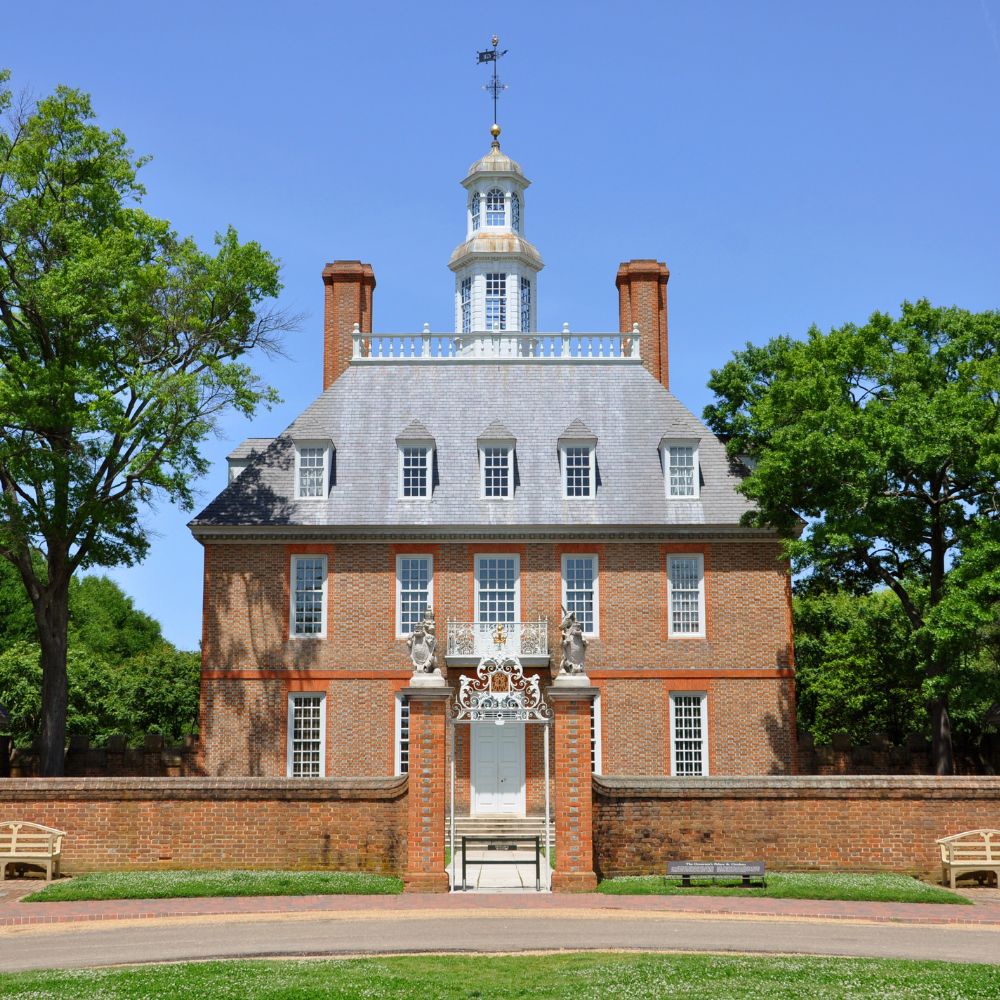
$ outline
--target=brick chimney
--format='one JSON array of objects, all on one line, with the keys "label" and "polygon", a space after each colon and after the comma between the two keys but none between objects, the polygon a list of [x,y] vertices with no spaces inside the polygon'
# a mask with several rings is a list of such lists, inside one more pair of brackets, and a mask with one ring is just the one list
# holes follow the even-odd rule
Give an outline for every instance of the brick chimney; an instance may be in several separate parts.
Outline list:
[{"label": "brick chimney", "polygon": [[643,364],[665,388],[669,388],[668,367],[667,290],[669,271],[665,264],[652,259],[638,259],[622,263],[617,272],[616,283],[619,293],[620,332],[631,331],[633,324],[638,322],[640,329],[640,348]]},{"label": "brick chimney", "polygon": [[362,333],[372,333],[372,298],[376,281],[371,265],[355,260],[343,260],[326,264],[322,274],[324,285],[324,334],[323,389],[327,389],[348,367],[352,354],[352,335],[354,323],[359,323]]}]

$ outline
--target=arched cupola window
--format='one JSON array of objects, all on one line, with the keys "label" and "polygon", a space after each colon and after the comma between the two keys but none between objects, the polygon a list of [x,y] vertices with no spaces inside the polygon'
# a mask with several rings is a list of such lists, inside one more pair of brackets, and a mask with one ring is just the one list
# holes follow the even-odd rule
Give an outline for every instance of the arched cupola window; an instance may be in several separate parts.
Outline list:
[{"label": "arched cupola window", "polygon": [[505,223],[505,198],[502,190],[494,188],[488,191],[486,198],[486,224],[489,226],[503,226]]},{"label": "arched cupola window", "polygon": [[514,232],[520,232],[520,200],[517,194],[513,193],[511,197],[512,228]]},{"label": "arched cupola window", "polygon": [[481,197],[478,191],[473,195],[472,202],[472,228],[474,231],[480,229],[480,207]]}]

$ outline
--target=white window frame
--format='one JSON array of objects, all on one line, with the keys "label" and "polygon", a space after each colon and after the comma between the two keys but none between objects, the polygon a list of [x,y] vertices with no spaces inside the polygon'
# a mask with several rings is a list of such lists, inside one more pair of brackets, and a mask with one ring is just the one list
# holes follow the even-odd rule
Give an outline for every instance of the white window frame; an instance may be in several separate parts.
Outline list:
[{"label": "white window frame", "polygon": [[[396,775],[409,774],[409,761],[411,742],[409,717],[409,697],[400,693],[396,693],[395,698],[394,756],[395,763],[394,770]],[[407,714],[407,767],[404,772],[402,765],[402,726],[404,702],[406,702]]]},{"label": "white window frame", "polygon": [[[327,440],[303,440],[295,442],[294,483],[294,496],[295,500],[312,501],[322,501],[327,499],[331,487],[332,443]],[[322,481],[323,487],[319,496],[302,496],[301,491],[301,449],[323,449],[323,476]]]},{"label": "white window frame", "polygon": [[288,693],[287,720],[286,776],[290,778],[296,777],[308,779],[303,776],[297,776],[293,774],[294,760],[294,708],[296,700],[304,698],[319,698],[319,728],[320,732],[319,747],[319,778],[326,777],[326,760],[325,756],[327,733],[326,692],[314,691],[304,691]]},{"label": "white window frame", "polygon": [[[702,691],[669,691],[670,763],[671,777],[706,777],[710,775],[709,752],[709,741],[707,707],[708,692]],[[701,748],[702,770],[700,775],[677,774],[677,755],[675,713],[675,697],[696,697],[700,699]]]},{"label": "white window frame", "polygon": [[569,610],[567,599],[567,560],[572,559],[592,559],[594,564],[593,579],[593,631],[585,631],[585,635],[592,637],[598,637],[600,633],[599,612],[599,555],[595,552],[570,552],[561,554],[561,588],[562,606]]},{"label": "white window frame", "polygon": [[[511,500],[514,494],[514,470],[515,458],[514,454],[515,446],[514,442],[510,440],[494,439],[496,440],[480,440],[478,443],[480,464],[480,498],[492,501],[499,501],[503,502]],[[507,484],[507,492],[505,496],[486,496],[486,448],[501,448],[506,450],[508,455]]]},{"label": "white window frame", "polygon": [[[296,640],[308,640],[325,639],[327,635],[329,571],[327,555],[319,554],[302,553],[291,556],[289,570],[289,637]],[[323,569],[321,628],[319,633],[296,633],[295,628],[296,566],[299,561],[306,560],[321,560]]]},{"label": "white window frame", "polygon": [[591,756],[592,764],[592,773],[598,775],[603,774],[602,744],[601,697],[599,693],[594,698],[592,702]]},{"label": "white window frame", "polygon": [[[579,501],[590,501],[596,497],[596,443],[592,440],[577,440],[563,439],[559,444],[562,486],[562,495],[564,499]],[[568,449],[585,448],[589,450],[589,472],[590,490],[588,494],[579,496],[571,496],[568,492],[568,480],[567,463]]]},{"label": "white window frame", "polygon": [[423,559],[428,561],[428,587],[427,608],[433,608],[434,570],[434,559],[431,553],[414,552],[397,554],[396,561],[396,603],[395,626],[397,638],[407,638],[410,633],[401,631],[402,623],[402,560],[407,559]]},{"label": "white window frame", "polygon": [[[397,440],[398,464],[398,499],[407,502],[428,502],[433,496],[433,476],[435,452],[434,440]],[[406,448],[422,448],[427,450],[426,485],[426,491],[424,496],[404,496],[404,452]]]},{"label": "white window frame", "polygon": [[474,553],[474,614],[476,623],[480,621],[480,560],[492,558],[501,559],[513,559],[515,572],[513,605],[514,623],[521,620],[521,600],[520,557],[519,553],[501,552],[490,552],[486,551]]},{"label": "white window frame", "polygon": [[[664,479],[665,494],[668,500],[697,500],[700,496],[700,470],[699,451],[700,441],[696,439],[664,439],[661,443],[661,449]],[[688,447],[692,448],[693,474],[693,493],[683,494],[672,492],[671,476],[670,447]]]},{"label": "white window frame", "polygon": [[[705,588],[704,555],[700,553],[688,552],[674,552],[668,554],[666,558],[667,590],[667,611],[668,637],[681,639],[690,638],[704,638],[706,633],[706,613]],[[675,631],[673,616],[673,585],[672,576],[670,570],[673,559],[695,559],[698,567],[698,605],[699,627],[697,631],[689,632]]]}]

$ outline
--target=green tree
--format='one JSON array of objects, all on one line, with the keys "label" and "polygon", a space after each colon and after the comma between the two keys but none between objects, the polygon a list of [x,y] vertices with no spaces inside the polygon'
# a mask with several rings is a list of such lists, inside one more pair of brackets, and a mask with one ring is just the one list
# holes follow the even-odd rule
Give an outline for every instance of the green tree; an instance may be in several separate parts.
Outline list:
[{"label": "green tree", "polygon": [[80,568],[129,564],[142,558],[149,544],[140,516],[147,502],[158,497],[192,508],[192,482],[207,469],[198,445],[213,431],[219,414],[234,408],[247,416],[276,397],[243,360],[253,349],[275,350],[277,333],[292,326],[286,315],[261,305],[279,293],[278,263],[256,243],[240,243],[232,228],[216,238],[215,254],[207,253],[140,208],[139,160],[120,131],[99,128],[88,96],[64,87],[37,102],[16,104],[0,76],[0,107],[6,122],[0,129],[0,556],[16,567],[32,606],[42,663],[41,773],[55,776],[63,771],[67,704],[67,647],[70,581]]},{"label": "green tree", "polygon": [[903,304],[899,318],[876,312],[864,326],[849,325],[825,333],[813,327],[803,342],[781,336],[763,347],[749,345],[710,377],[716,400],[704,414],[712,429],[726,437],[733,460],[745,455],[750,471],[740,488],[757,506],[747,523],[775,526],[783,535],[795,569],[818,581],[860,592],[886,586],[900,602],[922,670],[922,690],[929,711],[936,773],[954,772],[948,698],[956,667],[989,619],[1000,588],[1000,541],[997,518],[1000,507],[1000,362],[1000,313],[934,307],[923,301]]}]

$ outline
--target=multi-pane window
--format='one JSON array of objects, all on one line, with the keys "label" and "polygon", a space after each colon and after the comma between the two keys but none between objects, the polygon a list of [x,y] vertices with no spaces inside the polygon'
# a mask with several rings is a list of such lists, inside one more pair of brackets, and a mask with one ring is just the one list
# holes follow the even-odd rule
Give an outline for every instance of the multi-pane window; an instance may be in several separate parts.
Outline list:
[{"label": "multi-pane window", "polygon": [[496,556],[478,556],[476,562],[477,606],[477,621],[490,623],[515,621],[518,595],[519,558],[514,555],[500,555]]},{"label": "multi-pane window", "polygon": [[487,193],[486,200],[486,222],[487,226],[503,226],[505,223],[505,197],[503,191],[494,187]]},{"label": "multi-pane window", "polygon": [[400,449],[401,461],[400,484],[400,495],[404,498],[422,498],[430,496],[431,447],[424,445],[403,445]]},{"label": "multi-pane window", "polygon": [[597,611],[597,555],[564,554],[562,558],[563,596],[563,605],[567,612],[573,612],[587,634],[596,634],[598,630]]},{"label": "multi-pane window", "polygon": [[520,201],[518,196],[515,192],[511,197],[512,227],[514,232],[520,232]]},{"label": "multi-pane window", "polygon": [[433,561],[430,555],[397,556],[398,635],[410,635],[422,620],[425,613],[432,604],[432,587]]},{"label": "multi-pane window", "polygon": [[667,443],[663,447],[667,496],[674,498],[696,498],[698,494],[698,474],[697,445],[690,443]]},{"label": "multi-pane window", "polygon": [[297,449],[297,482],[296,497],[301,498],[319,498],[326,495],[326,464],[327,448],[320,446],[302,446]]},{"label": "multi-pane window", "polygon": [[520,280],[520,330],[523,332],[531,330],[531,288],[530,281],[522,277]]},{"label": "multi-pane window", "polygon": [[598,694],[591,702],[590,725],[590,756],[592,773],[597,774],[602,773],[601,734],[601,708],[600,695]]},{"label": "multi-pane window", "polygon": [[671,715],[671,774],[677,776],[703,776],[708,774],[708,761],[706,733],[706,695],[701,693],[670,693]]},{"label": "multi-pane window", "polygon": [[324,759],[324,694],[293,694],[289,696],[288,752],[288,773],[289,777],[312,778],[323,777]]},{"label": "multi-pane window", "polygon": [[669,634],[699,636],[704,634],[703,583],[703,557],[699,555],[670,555],[667,564],[669,601]]},{"label": "multi-pane window", "polygon": [[506,281],[507,275],[503,273],[486,273],[486,330],[491,331],[502,331],[507,329],[506,302]]},{"label": "multi-pane window", "polygon": [[291,634],[296,637],[321,637],[325,635],[325,621],[327,561],[325,556],[304,556],[292,556],[291,569]]},{"label": "multi-pane window", "polygon": [[472,200],[471,217],[473,231],[480,229],[480,216],[481,196],[477,191],[473,196]]},{"label": "multi-pane window", "polygon": [[472,280],[470,276],[462,280],[460,287],[461,321],[462,333],[466,334],[471,332],[471,290]]},{"label": "multi-pane window", "polygon": [[482,473],[483,479],[483,497],[488,498],[506,498],[511,496],[511,480],[512,450],[509,445],[482,445],[481,450]]},{"label": "multi-pane window", "polygon": [[410,729],[410,706],[409,697],[405,695],[397,695],[397,711],[396,758],[398,774],[407,774],[409,767]]},{"label": "multi-pane window", "polygon": [[565,493],[565,497],[589,497],[593,496],[592,455],[592,448],[587,445],[570,445],[563,448]]}]

